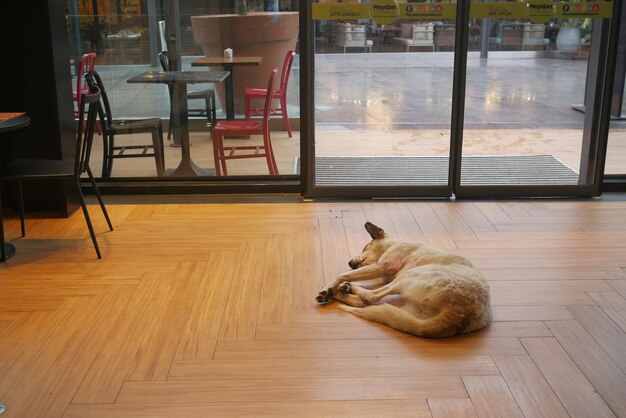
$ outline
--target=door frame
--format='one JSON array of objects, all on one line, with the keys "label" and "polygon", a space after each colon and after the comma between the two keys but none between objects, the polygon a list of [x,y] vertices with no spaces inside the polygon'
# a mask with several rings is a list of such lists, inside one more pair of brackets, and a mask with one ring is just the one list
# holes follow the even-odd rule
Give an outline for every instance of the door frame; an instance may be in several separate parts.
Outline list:
[{"label": "door frame", "polygon": [[[453,196],[462,197],[530,197],[534,196],[587,197],[600,195],[602,185],[610,118],[610,104],[617,47],[621,2],[613,2],[613,15],[611,20],[605,19],[599,32],[600,38],[594,49],[597,53],[591,57],[587,72],[595,87],[589,96],[593,99],[593,110],[585,117],[583,146],[588,145],[588,151],[583,150],[583,159],[587,159],[589,171],[586,176],[591,183],[583,185],[529,185],[475,186],[461,185],[465,99],[470,12],[471,0],[457,0],[452,99],[450,147],[448,184],[439,186],[315,186],[315,104],[314,99],[315,65],[314,22],[312,18],[312,2],[300,0],[300,20],[301,34],[300,45],[301,73],[300,98],[301,115],[306,115],[301,121],[301,194],[306,198],[382,198],[431,197],[448,198]],[[606,24],[615,21],[619,24]]]}]

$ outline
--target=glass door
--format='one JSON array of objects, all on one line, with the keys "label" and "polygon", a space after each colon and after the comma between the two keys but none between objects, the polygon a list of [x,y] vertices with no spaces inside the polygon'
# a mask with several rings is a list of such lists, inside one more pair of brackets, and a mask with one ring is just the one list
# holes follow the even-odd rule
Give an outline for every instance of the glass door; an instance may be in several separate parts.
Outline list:
[{"label": "glass door", "polygon": [[[456,2],[397,3],[392,0],[375,0],[369,3],[330,3],[319,0],[308,10],[312,15],[310,32],[312,36],[308,44],[312,49],[309,70],[313,81],[309,87],[314,102],[310,132],[309,165],[311,172],[308,176],[307,196],[451,196],[450,160],[451,148],[451,119],[456,39]],[[300,158],[294,160],[294,172],[300,172]]]},{"label": "glass door", "polygon": [[479,196],[587,196],[599,194],[608,125],[609,85],[617,33],[611,26],[614,3],[540,0],[486,2],[482,1],[398,3],[393,0],[374,0],[368,3],[338,3],[321,1],[310,6],[308,23],[307,81],[308,113],[308,148],[303,149],[304,167],[298,157],[294,163],[294,172],[304,169],[305,195],[330,197]]},{"label": "glass door", "polygon": [[588,195],[598,194],[598,152],[602,143],[599,124],[601,115],[605,74],[607,66],[609,30],[612,2],[555,2],[540,0],[521,3],[511,0],[497,3],[471,1],[461,165],[459,182],[454,186],[457,195]]}]

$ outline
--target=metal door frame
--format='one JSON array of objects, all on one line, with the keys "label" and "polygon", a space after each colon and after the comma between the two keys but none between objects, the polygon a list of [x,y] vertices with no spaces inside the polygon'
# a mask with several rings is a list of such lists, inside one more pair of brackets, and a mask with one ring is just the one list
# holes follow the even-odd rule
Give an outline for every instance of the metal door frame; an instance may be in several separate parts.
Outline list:
[{"label": "metal door frame", "polygon": [[587,160],[588,171],[585,178],[592,183],[584,185],[462,186],[461,181],[467,57],[469,30],[470,0],[457,0],[452,99],[449,172],[447,186],[318,186],[314,185],[315,173],[315,122],[314,83],[315,67],[314,22],[312,18],[312,2],[300,0],[300,17],[301,37],[300,41],[301,77],[300,93],[301,121],[301,194],[308,198],[321,198],[430,197],[498,197],[567,196],[586,197],[600,195],[606,154],[611,108],[611,95],[616,58],[619,24],[622,2],[613,2],[613,15],[611,20],[603,19],[597,33],[600,37],[587,69],[588,77],[594,87],[589,95],[593,102],[592,110],[585,118],[583,147],[587,144],[588,148],[583,150],[583,159]]}]

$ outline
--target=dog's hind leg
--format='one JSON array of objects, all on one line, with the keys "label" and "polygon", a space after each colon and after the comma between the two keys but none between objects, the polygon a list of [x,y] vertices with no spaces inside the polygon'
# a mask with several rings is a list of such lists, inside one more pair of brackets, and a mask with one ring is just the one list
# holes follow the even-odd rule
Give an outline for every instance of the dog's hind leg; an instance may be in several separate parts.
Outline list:
[{"label": "dog's hind leg", "polygon": [[366,289],[358,285],[345,282],[340,285],[338,289],[341,293],[351,293],[357,296],[366,302],[373,303],[377,302],[385,296],[399,294],[401,289],[398,283],[394,281],[382,287],[372,290]]},{"label": "dog's hind leg", "polygon": [[340,292],[337,292],[334,297],[334,299],[344,303],[350,306],[360,308],[367,306],[367,303],[362,299],[356,295],[352,294],[348,294]]}]

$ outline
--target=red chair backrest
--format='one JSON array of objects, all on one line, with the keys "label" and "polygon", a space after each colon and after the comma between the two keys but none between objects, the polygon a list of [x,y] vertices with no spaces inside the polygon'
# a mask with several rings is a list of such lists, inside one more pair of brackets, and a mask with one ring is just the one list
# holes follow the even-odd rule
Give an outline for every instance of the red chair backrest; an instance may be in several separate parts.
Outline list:
[{"label": "red chair backrest", "polygon": [[295,53],[293,50],[289,50],[285,56],[281,75],[281,79],[280,88],[282,93],[285,94],[286,92],[289,78],[291,69],[295,55]]},{"label": "red chair backrest", "polygon": [[269,131],[269,123],[271,115],[271,108],[273,96],[271,93],[273,90],[275,76],[277,72],[277,68],[275,66],[271,71],[267,87],[263,115],[263,126],[264,130]]},{"label": "red chair backrest", "polygon": [[96,58],[96,53],[87,53],[82,56],[80,60],[77,75],[77,102],[80,107],[81,93],[89,93],[89,89],[85,82],[84,76],[87,71],[94,69]]}]

